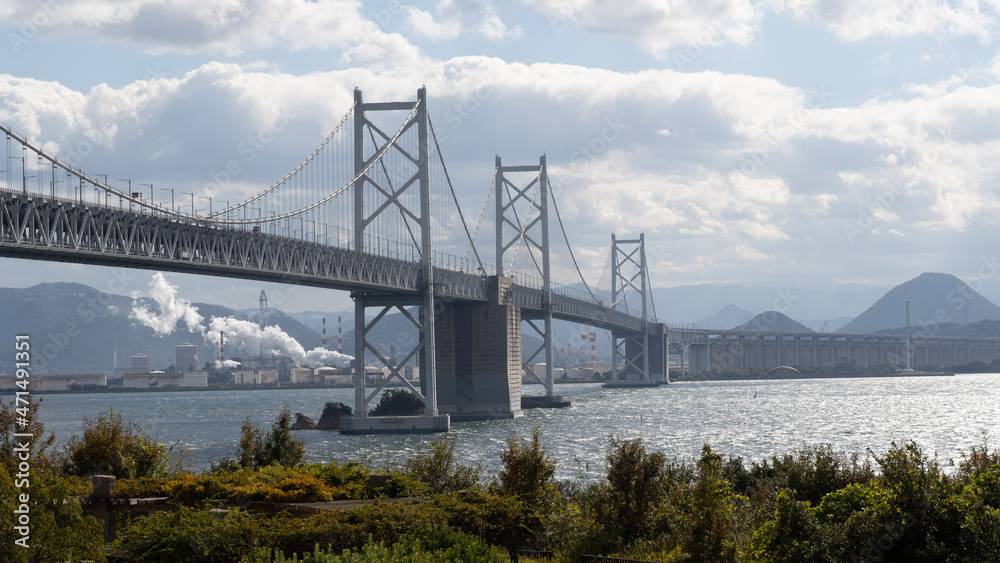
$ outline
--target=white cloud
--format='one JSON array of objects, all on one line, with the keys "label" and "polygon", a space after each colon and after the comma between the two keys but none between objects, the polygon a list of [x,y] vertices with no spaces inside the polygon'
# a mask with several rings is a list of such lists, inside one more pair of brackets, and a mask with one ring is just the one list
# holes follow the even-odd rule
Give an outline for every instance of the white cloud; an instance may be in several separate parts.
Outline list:
[{"label": "white cloud", "polygon": [[408,14],[408,22],[420,36],[436,41],[453,39],[459,36],[462,31],[462,25],[460,20],[447,20],[440,22],[436,21],[433,15],[423,10],[413,7],[406,7]]},{"label": "white cloud", "polygon": [[144,47],[155,53],[214,53],[230,55],[278,47],[294,52],[310,49],[338,49],[346,52],[345,61],[357,64],[376,64],[409,63],[419,58],[419,51],[399,35],[387,33],[362,13],[362,4],[356,0],[253,0],[249,2],[234,0],[61,0],[50,10],[32,0],[10,0],[0,12],[0,22],[21,26],[27,21],[44,36],[94,35],[109,43],[127,42]]},{"label": "white cloud", "polygon": [[[866,0],[776,0],[772,3],[778,11],[797,19],[808,21],[827,27],[840,39],[846,41],[858,41],[873,37],[892,39],[922,34],[939,35],[967,35],[975,37],[984,43],[988,41],[996,23],[995,18],[981,10],[981,4],[989,4],[975,1],[948,2],[944,0],[910,0],[895,2],[873,2]],[[996,13],[992,7],[988,10]]]},{"label": "white cloud", "polygon": [[[1000,132],[990,125],[1000,120],[1000,86],[913,87],[911,97],[871,100],[855,106],[836,105],[836,95],[819,96],[768,78],[712,72],[684,73],[664,69],[630,73],[546,63],[528,65],[484,57],[462,57],[381,71],[357,69],[296,75],[257,72],[232,64],[210,63],[176,79],[154,78],[116,88],[104,85],[79,93],[56,83],[0,76],[0,120],[62,151],[89,140],[95,148],[82,167],[182,191],[203,190],[209,174],[238,156],[236,147],[284,110],[294,115],[282,136],[231,183],[212,195],[232,199],[282,176],[312,150],[351,105],[353,86],[360,85],[369,101],[413,99],[416,87],[426,83],[431,99],[430,114],[467,215],[479,212],[496,153],[512,164],[534,162],[546,152],[560,207],[573,239],[604,249],[607,231],[642,227],[653,240],[658,236],[678,244],[666,266],[692,272],[716,262],[731,266],[783,257],[790,247],[829,231],[842,238],[842,224],[871,207],[871,229],[896,230],[910,242],[929,232],[962,232],[1000,212],[992,187],[1000,183]],[[600,274],[604,253],[588,252],[584,269]],[[903,186],[888,200],[878,194],[894,183]]]},{"label": "white cloud", "polygon": [[[490,4],[479,0],[441,0],[436,9],[438,18],[426,11],[412,6],[406,6],[401,9],[408,14],[408,24],[418,35],[433,41],[451,40],[470,30],[492,42],[501,43],[522,37],[522,29],[518,26],[508,27],[498,15]],[[465,23],[479,21],[470,27]]]},{"label": "white cloud", "polygon": [[643,49],[659,57],[666,56],[670,49],[677,47],[696,46],[700,48],[725,43],[748,44],[759,26],[761,11],[748,0],[722,0],[669,2],[665,0],[643,0],[624,3],[615,3],[598,0],[521,0],[526,4],[540,10],[555,27],[566,21],[592,33],[617,35],[636,39]]}]

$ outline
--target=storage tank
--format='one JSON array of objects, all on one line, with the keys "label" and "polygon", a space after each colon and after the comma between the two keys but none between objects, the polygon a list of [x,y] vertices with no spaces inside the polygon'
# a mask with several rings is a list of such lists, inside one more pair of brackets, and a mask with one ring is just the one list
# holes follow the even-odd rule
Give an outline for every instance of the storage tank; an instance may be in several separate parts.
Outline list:
[{"label": "storage tank", "polygon": [[148,373],[150,370],[150,358],[143,354],[138,354],[130,357],[130,373]]},{"label": "storage tank", "polygon": [[175,347],[175,365],[178,371],[187,372],[196,371],[197,367],[197,356],[198,346],[193,344],[186,343]]}]

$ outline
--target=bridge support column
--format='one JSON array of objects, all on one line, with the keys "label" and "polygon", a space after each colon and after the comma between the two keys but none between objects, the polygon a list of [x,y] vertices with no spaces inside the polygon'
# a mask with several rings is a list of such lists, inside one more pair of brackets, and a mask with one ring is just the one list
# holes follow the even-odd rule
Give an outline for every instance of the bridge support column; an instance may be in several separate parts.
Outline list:
[{"label": "bridge support column", "polygon": [[[521,414],[522,391],[521,374],[521,308],[509,303],[508,296],[512,282],[511,278],[492,276],[489,280],[487,303],[444,302],[439,298],[435,313],[437,388],[437,404],[440,413],[449,415],[452,421],[466,421],[516,417]],[[421,366],[427,358],[421,355]],[[422,391],[429,392],[423,384]]]}]

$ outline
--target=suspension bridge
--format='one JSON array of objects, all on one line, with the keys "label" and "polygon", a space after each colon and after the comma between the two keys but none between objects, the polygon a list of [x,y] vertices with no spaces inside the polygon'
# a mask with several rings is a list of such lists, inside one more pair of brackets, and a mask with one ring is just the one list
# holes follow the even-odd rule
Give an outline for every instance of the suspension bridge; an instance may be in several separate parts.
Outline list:
[{"label": "suspension bridge", "polygon": [[[169,202],[148,183],[122,189],[110,186],[107,175],[89,174],[6,126],[6,183],[0,190],[0,256],[171,271],[269,281],[350,291],[355,304],[355,418],[344,419],[343,432],[363,433],[447,430],[451,420],[516,416],[522,408],[564,405],[553,389],[553,319],[561,319],[605,329],[612,334],[613,384],[643,386],[666,380],[667,329],[658,320],[650,296],[643,235],[623,240],[612,235],[608,257],[597,285],[588,285],[573,253],[549,178],[545,155],[537,163],[510,165],[497,156],[485,202],[475,223],[466,220],[428,113],[426,91],[421,87],[414,102],[367,102],[357,89],[352,106],[316,150],[280,180],[254,193],[232,194],[183,192],[180,206],[171,187]],[[419,331],[417,342],[393,361],[368,338],[378,323],[393,311],[402,314]],[[401,383],[424,400],[424,417],[369,417],[368,407],[393,380]],[[388,369],[390,375],[372,389],[367,388],[363,368],[367,356]],[[570,285],[553,283],[551,258],[555,252],[576,274]],[[522,370],[545,384],[543,397],[522,396]],[[422,374],[419,389],[402,376],[402,366],[417,360]],[[541,346],[522,355],[522,323],[538,336]],[[535,359],[545,359],[543,374],[530,367]],[[551,237],[550,218],[560,231]],[[611,291],[598,289],[607,279]]]}]

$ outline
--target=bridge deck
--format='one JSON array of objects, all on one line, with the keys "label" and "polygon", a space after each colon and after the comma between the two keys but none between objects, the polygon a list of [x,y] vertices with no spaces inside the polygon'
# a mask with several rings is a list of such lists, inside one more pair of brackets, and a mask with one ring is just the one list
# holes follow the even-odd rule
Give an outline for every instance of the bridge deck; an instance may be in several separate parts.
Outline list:
[{"label": "bridge deck", "polygon": [[[37,195],[0,191],[0,256],[158,270],[276,282],[358,292],[419,296],[423,279],[420,263],[249,230],[220,226],[209,221],[193,221]],[[551,305],[553,317],[616,331],[631,332],[642,330],[643,320],[630,312],[609,308],[599,303],[554,293]],[[482,301],[486,299],[486,279],[480,275],[436,267],[434,271],[436,294],[445,299]],[[515,284],[510,296],[512,303],[524,308],[526,318],[543,311],[543,290]]]}]

